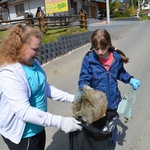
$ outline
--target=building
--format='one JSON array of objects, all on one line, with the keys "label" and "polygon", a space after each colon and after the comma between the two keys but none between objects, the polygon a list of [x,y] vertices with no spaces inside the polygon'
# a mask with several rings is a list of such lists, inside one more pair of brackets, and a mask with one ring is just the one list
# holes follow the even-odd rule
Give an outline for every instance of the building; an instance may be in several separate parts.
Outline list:
[{"label": "building", "polygon": [[28,13],[32,13],[34,17],[37,11],[37,8],[40,7],[41,7],[43,11],[44,9],[44,1],[42,0],[1,0],[0,3],[0,12],[1,20],[5,21],[6,20],[22,19],[24,18],[24,14],[28,12]]},{"label": "building", "polygon": [[141,9],[144,10],[150,10],[150,4],[149,0],[143,0],[141,4],[139,5],[141,5]]},{"label": "building", "polygon": [[[18,19],[22,19],[25,17],[25,13],[28,13],[33,15],[33,17],[35,17],[37,10],[38,6],[39,8],[40,6],[44,13],[45,11],[45,5],[44,0],[0,0],[0,20],[2,21]],[[68,0],[68,12],[66,12],[51,14],[52,15],[60,15],[58,14],[66,15],[75,14],[75,15],[79,14],[80,11],[83,6],[85,8],[87,12],[87,16],[91,18],[97,18],[98,16],[99,9],[105,8],[106,6],[106,1],[104,0]]]},{"label": "building", "polygon": [[106,7],[106,1],[104,0],[74,0],[74,13],[77,14],[78,14],[82,7],[85,6],[85,8],[87,12],[87,16],[91,18],[98,18],[99,10],[100,9],[105,9]]}]

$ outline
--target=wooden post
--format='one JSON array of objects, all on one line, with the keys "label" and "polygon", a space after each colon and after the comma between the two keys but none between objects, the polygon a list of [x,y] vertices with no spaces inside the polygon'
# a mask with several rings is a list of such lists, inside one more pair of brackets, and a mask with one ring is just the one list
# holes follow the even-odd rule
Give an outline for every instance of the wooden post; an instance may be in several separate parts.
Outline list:
[{"label": "wooden post", "polygon": [[27,26],[31,26],[31,23],[32,25],[30,18],[29,20],[30,16],[29,13],[25,13],[25,22]]},{"label": "wooden post", "polygon": [[44,16],[43,14],[41,17],[41,29],[43,33],[46,33],[45,21]]},{"label": "wooden post", "polygon": [[81,23],[81,28],[83,28],[87,29],[87,14],[85,10],[83,9],[81,9],[79,15],[80,13]]},{"label": "wooden post", "polygon": [[38,16],[38,21],[40,30],[44,33],[46,33],[45,21],[44,17],[45,15],[43,11],[42,12],[41,7],[38,7],[36,15],[37,18]]}]

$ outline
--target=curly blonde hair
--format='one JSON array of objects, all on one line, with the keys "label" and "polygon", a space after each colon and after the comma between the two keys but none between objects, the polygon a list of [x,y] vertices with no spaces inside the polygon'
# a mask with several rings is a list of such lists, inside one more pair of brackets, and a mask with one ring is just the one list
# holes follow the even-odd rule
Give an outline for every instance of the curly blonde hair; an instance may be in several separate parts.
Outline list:
[{"label": "curly blonde hair", "polygon": [[27,27],[22,26],[24,25],[18,24],[9,29],[9,30],[2,41],[0,45],[0,66],[5,65],[3,64],[8,64],[17,62],[21,62],[22,55],[23,55],[21,50],[23,45],[26,44],[28,44],[33,36],[40,39],[41,41],[42,37],[42,33],[38,28],[34,27],[26,26]]}]

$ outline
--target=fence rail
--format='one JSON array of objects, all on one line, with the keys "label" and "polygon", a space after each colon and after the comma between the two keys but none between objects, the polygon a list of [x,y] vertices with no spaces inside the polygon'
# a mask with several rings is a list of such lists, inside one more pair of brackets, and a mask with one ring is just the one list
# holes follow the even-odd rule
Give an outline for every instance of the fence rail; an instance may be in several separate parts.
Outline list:
[{"label": "fence rail", "polygon": [[[25,19],[19,19],[3,21],[0,21],[0,30],[5,30],[10,29],[8,28],[14,25],[19,23],[24,25],[25,27],[26,25],[33,26],[37,26],[41,29],[43,33],[46,33],[46,31],[51,30],[63,28],[72,27],[78,26],[82,28],[88,28],[84,25],[83,24],[83,20],[80,15],[68,16],[63,16],[59,15],[61,16],[45,16],[33,17],[35,18],[28,16],[26,16]],[[84,21],[85,23],[85,18]]]}]

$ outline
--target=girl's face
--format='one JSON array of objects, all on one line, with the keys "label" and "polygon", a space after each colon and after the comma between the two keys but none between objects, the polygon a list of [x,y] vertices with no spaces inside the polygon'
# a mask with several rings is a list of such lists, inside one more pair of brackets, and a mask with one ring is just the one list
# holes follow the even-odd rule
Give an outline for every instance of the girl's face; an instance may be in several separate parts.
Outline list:
[{"label": "girl's face", "polygon": [[97,48],[94,49],[95,53],[101,58],[105,59],[109,57],[109,52],[108,51],[109,47],[108,45],[105,49]]},{"label": "girl's face", "polygon": [[30,40],[29,44],[25,44],[23,47],[23,51],[24,51],[23,55],[23,59],[24,63],[30,66],[32,66],[33,63],[36,57],[36,56],[40,54],[41,43],[41,39],[37,38],[33,36],[30,38]]}]

